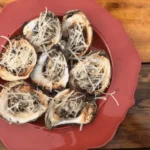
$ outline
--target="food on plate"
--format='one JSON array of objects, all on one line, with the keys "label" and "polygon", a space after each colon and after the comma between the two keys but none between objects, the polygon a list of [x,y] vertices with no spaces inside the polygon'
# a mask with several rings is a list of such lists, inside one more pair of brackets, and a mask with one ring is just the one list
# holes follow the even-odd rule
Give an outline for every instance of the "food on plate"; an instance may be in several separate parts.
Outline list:
[{"label": "food on plate", "polygon": [[0,94],[0,115],[6,120],[11,123],[14,123],[21,124],[34,121],[42,115],[46,110],[48,106],[48,100],[50,99],[39,90],[35,90],[27,83],[23,81],[16,81],[14,82],[9,82],[4,85],[2,90]]},{"label": "food on plate", "polygon": [[[90,47],[92,43],[93,35],[93,30],[91,25],[84,13],[79,10],[73,10],[69,11],[63,16],[62,25],[54,13],[49,11],[46,8],[46,11],[41,13],[40,16],[28,22],[22,27],[23,33],[19,35],[11,40],[4,36],[1,36],[8,40],[8,44],[4,46],[0,56],[0,77],[7,81],[14,81],[1,85],[3,88],[0,94],[0,115],[6,120],[11,123],[22,124],[35,121],[37,119],[45,113],[45,124],[48,129],[52,129],[58,126],[72,124],[80,125],[81,129],[84,124],[91,123],[95,117],[97,110],[96,100],[101,99],[106,100],[106,96],[101,96],[109,86],[111,78],[111,62],[105,51],[96,51],[91,49]],[[114,92],[106,94],[112,96],[118,105],[119,105],[117,101],[113,96]],[[33,88],[28,82],[33,81],[35,88]],[[43,90],[35,90],[36,87],[39,87]],[[31,80],[22,81],[30,77]]]},{"label": "food on plate", "polygon": [[90,123],[94,118],[96,114],[97,110],[97,106],[94,100],[89,102],[86,99],[86,95],[82,93],[73,90],[67,89],[63,91],[59,93],[55,96],[53,100],[50,101],[49,106],[46,113],[45,118],[45,123],[47,128],[51,129],[55,127],[60,125],[73,124],[79,124],[81,125]]},{"label": "food on plate", "polygon": [[69,78],[68,66],[64,55],[63,54],[58,48],[54,47],[52,48],[46,52],[40,55],[39,59],[36,66],[31,74],[31,78],[33,82],[34,82],[38,85],[50,91],[60,89],[65,88],[68,82]]},{"label": "food on plate", "polygon": [[90,94],[98,95],[104,92],[108,87],[110,83],[111,75],[111,65],[109,60],[106,56],[102,55],[101,56],[101,52],[96,52],[96,53],[88,55],[87,57],[79,62],[78,63],[70,72],[70,80],[69,82],[71,87],[73,87],[76,89],[85,91]]},{"label": "food on plate", "polygon": [[5,80],[10,81],[14,81],[18,80],[27,79],[28,78],[36,63],[37,59],[37,55],[33,46],[26,40],[22,38],[15,38],[11,40],[3,36],[2,37],[8,40],[9,44],[8,44],[5,46],[3,46],[3,49],[0,55],[0,77]]},{"label": "food on plate", "polygon": [[33,44],[36,49],[37,52],[43,52],[43,47],[46,47],[51,48],[51,47],[59,42],[62,36],[61,27],[60,21],[59,20],[54,13],[49,11],[46,8],[46,11],[41,13],[39,17],[34,19],[30,21],[24,26],[23,30],[23,34],[30,43]]},{"label": "food on plate", "polygon": [[[83,12],[81,12],[80,10],[72,10],[67,12],[63,18],[63,22],[62,22],[62,30],[63,30],[63,40],[65,40],[67,42],[68,48],[71,50],[67,52],[70,52],[70,59],[74,58],[74,54],[78,56],[82,56],[86,54],[89,48],[91,46],[92,40],[93,39],[93,31],[90,23],[89,21]],[[72,51],[72,53],[70,51]]]}]

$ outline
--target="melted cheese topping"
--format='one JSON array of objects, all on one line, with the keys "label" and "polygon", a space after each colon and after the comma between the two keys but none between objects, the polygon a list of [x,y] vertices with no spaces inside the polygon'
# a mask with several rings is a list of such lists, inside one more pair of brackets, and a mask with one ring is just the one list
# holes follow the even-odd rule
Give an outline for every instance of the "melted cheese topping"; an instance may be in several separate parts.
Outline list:
[{"label": "melted cheese topping", "polygon": [[19,90],[19,88],[15,88],[15,90],[11,89],[9,89],[8,94],[8,106],[7,111],[9,111],[15,115],[15,114],[25,112],[27,113],[34,112],[38,111],[39,101],[38,102],[39,97],[37,93],[37,92],[33,91],[35,92],[30,93],[30,91],[24,91],[24,92]]},{"label": "melted cheese topping", "polygon": [[24,42],[23,39],[19,40],[14,40],[10,41],[7,37],[3,36],[0,37],[7,39],[9,43],[8,47],[2,46],[4,48],[4,52],[2,53],[2,57],[0,61],[0,65],[6,68],[7,68],[8,71],[16,75],[17,76],[24,73],[28,69],[31,67],[36,60],[35,56],[33,52],[34,48],[32,46],[28,46],[29,43]]},{"label": "melted cheese topping", "polygon": [[[68,28],[67,23],[63,25],[67,28],[68,36],[68,45],[71,50],[77,55],[81,54],[81,53],[84,49],[88,47],[87,43],[86,45],[86,40],[84,36],[84,32],[85,26],[84,24],[80,23],[76,20],[76,22],[74,26],[73,27],[69,27]],[[74,55],[71,55],[69,59],[74,59]]]},{"label": "melted cheese topping", "polygon": [[48,55],[48,59],[47,63],[45,67],[45,72],[44,70],[43,75],[47,77],[51,82],[56,83],[54,82],[59,82],[64,75],[65,75],[65,71],[67,67],[67,65],[64,55],[63,56],[62,52],[57,52],[57,50],[55,49],[50,49],[52,50],[47,53],[48,52],[46,51],[44,52],[48,54],[46,55]]},{"label": "melted cheese topping", "polygon": [[[101,63],[100,62],[99,58],[97,58],[93,56],[92,55],[87,57],[87,58],[83,60],[79,60],[81,59],[71,51],[77,59],[79,62],[77,66],[71,71],[71,75],[72,74],[75,81],[80,88],[87,91],[89,93],[91,93],[99,89],[104,79],[107,78],[106,71],[107,68],[106,68],[105,64]],[[93,55],[99,55],[99,52]]]},{"label": "melted cheese topping", "polygon": [[30,86],[20,82],[20,84],[19,85],[16,81],[16,87],[15,85],[8,87],[10,86],[6,86],[0,85],[0,86],[4,88],[2,89],[6,91],[1,92],[4,94],[5,92],[5,95],[1,95],[3,98],[3,96],[7,96],[7,108],[5,110],[7,111],[4,113],[8,113],[8,112],[15,116],[16,115],[24,113],[23,114],[25,115],[33,113],[38,112],[39,107],[42,107],[44,111],[45,107],[44,104],[41,103],[41,101],[42,101],[38,90],[32,90]]},{"label": "melted cheese topping", "polygon": [[35,90],[27,83],[23,81],[17,81],[13,82],[9,82],[3,86],[2,85],[3,88],[0,94],[0,101],[1,103],[0,108],[0,112],[1,116],[9,122],[20,124],[21,124],[33,121],[35,120],[43,114],[46,110],[48,106],[48,102],[49,98],[40,91],[36,90]]},{"label": "melted cheese topping", "polygon": [[[79,87],[80,87],[84,90],[89,91],[87,92],[91,93],[95,91],[100,88],[100,84],[106,79],[104,78],[108,78],[108,77],[105,70],[107,66],[95,66],[95,61],[100,62],[95,59],[94,60],[87,56],[78,57],[71,49],[68,49],[70,52],[75,58],[79,62],[77,67],[70,72],[73,74],[73,78],[78,82]],[[98,100],[98,99],[103,100],[107,100],[107,98],[105,96],[101,97],[97,96],[100,94],[103,94],[111,96],[117,105],[118,106],[119,106],[119,102],[117,100],[114,95],[116,92],[116,91],[112,93],[105,93],[101,91],[102,92],[97,95],[95,92],[95,98],[93,99]],[[98,53],[95,53],[95,55],[99,55],[99,51]],[[91,55],[89,52],[89,56]],[[75,84],[74,82],[73,84]],[[87,58],[89,59],[86,59]]]},{"label": "melted cheese topping", "polygon": [[48,49],[45,47],[44,46],[44,51],[40,56],[36,66],[35,67],[31,74],[31,78],[37,85],[41,86],[46,89],[50,91],[58,89],[65,88],[69,79],[69,75],[67,63],[65,57],[61,51],[56,48]]},{"label": "melted cheese topping", "polygon": [[[47,11],[47,9],[46,7],[46,11],[41,13],[39,18],[32,21],[31,20],[31,24],[28,24],[26,25],[31,27],[29,27],[30,31],[31,29],[33,30],[28,33],[32,32],[31,37],[29,39],[31,43],[35,46],[40,47],[38,48],[43,49],[43,46],[48,46],[54,42],[55,44],[56,39],[60,37],[60,23],[58,18],[51,12]],[[33,26],[34,23],[34,28],[32,27],[31,26]],[[25,37],[26,35],[28,39],[28,37],[26,34]],[[28,31],[28,28],[27,29]]]},{"label": "melted cheese topping", "polygon": [[56,100],[54,97],[54,101],[55,105],[54,104],[55,111],[56,109],[61,117],[62,114],[62,118],[76,118],[79,113],[83,108],[85,104],[84,98],[85,100],[85,95],[80,93],[80,92],[71,91],[70,93],[62,95],[58,98],[57,96]]}]

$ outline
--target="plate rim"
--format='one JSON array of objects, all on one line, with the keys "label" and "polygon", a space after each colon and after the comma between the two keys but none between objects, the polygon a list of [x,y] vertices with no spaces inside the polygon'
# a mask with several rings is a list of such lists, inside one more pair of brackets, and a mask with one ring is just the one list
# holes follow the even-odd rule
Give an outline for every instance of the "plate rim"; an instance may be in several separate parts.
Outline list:
[{"label": "plate rim", "polygon": [[[115,128],[116,128],[114,132],[113,131],[113,135],[106,141],[108,142],[104,142],[106,143],[100,146],[101,147],[110,141],[114,136],[118,128],[118,127],[120,124],[125,118],[129,108],[133,106],[134,104],[134,97],[133,97],[129,99],[132,99],[130,100],[131,102],[126,109],[126,112],[125,110],[123,117],[122,115],[122,119],[120,119],[120,123],[118,120],[118,122]],[[133,96],[138,83],[138,75],[141,67],[141,63],[140,59],[136,50],[135,51],[135,58],[136,60],[134,61],[137,61],[137,65],[136,76],[135,82],[132,89],[133,91],[132,90]],[[18,2],[18,1],[15,1],[11,3],[4,7],[0,14],[1,15],[5,9],[9,9],[7,8],[14,4]],[[107,42],[103,36],[103,34],[102,36],[99,32],[99,34],[101,37],[102,39],[103,37],[103,42],[104,40],[106,44],[108,43]],[[5,140],[3,140],[2,136],[1,139],[3,142],[5,146],[9,149],[9,147],[7,147],[9,145],[5,144]],[[122,27],[121,23],[118,23],[118,28],[120,25],[120,29],[121,27],[124,33],[123,25]],[[133,48],[130,40],[128,42],[131,44],[132,50]],[[23,1],[24,0],[19,0],[19,1]],[[109,49],[109,45],[106,46],[108,46]],[[116,21],[118,22],[117,19]],[[85,147],[88,148],[90,147]],[[91,147],[94,148],[96,147]]]}]

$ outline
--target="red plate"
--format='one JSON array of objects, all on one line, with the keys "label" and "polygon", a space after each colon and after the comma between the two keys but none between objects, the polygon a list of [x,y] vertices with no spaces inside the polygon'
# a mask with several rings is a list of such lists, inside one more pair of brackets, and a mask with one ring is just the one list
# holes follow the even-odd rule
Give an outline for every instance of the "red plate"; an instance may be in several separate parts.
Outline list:
[{"label": "red plate", "polygon": [[[27,21],[39,15],[40,12],[44,11],[46,7],[57,15],[61,16],[69,10],[74,9],[79,9],[83,11],[88,17],[92,24],[95,31],[93,47],[94,46],[98,48],[103,48],[109,52],[111,58],[113,69],[113,74],[111,84],[109,88],[108,92],[112,92],[117,90],[115,96],[118,101],[120,105],[119,108],[111,97],[108,97],[108,100],[101,106],[99,110],[96,118],[93,123],[84,126],[82,131],[80,132],[78,126],[72,126],[64,128],[59,128],[52,131],[44,130],[40,130],[40,127],[35,124],[15,125],[12,124],[10,125],[6,122],[0,118],[0,135],[1,139],[7,147],[8,149],[15,150],[42,150],[40,149],[49,150],[56,150],[60,149],[67,150],[81,150],[96,147],[102,146],[111,140],[115,133],[119,125],[125,117],[128,110],[134,103],[134,93],[137,85],[138,79],[138,74],[140,69],[141,63],[138,54],[136,50],[131,43],[120,22],[114,19],[107,11],[102,8],[93,0],[55,0],[51,1],[47,0],[19,0],[10,4],[4,8],[0,15],[0,35],[10,36]],[[0,39],[0,45],[5,44],[6,40]]]}]

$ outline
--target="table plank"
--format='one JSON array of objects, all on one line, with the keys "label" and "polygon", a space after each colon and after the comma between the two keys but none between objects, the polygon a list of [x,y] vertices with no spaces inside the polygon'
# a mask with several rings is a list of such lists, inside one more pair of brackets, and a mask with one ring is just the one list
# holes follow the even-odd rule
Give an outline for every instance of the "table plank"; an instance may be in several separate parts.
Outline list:
[{"label": "table plank", "polygon": [[7,150],[7,149],[1,141],[0,142],[0,150]]},{"label": "table plank", "polygon": [[[109,143],[102,149],[106,149],[111,148],[109,149],[116,148],[149,148],[150,146],[150,64],[143,64],[142,67],[139,77],[139,82],[138,87],[136,91],[135,98],[136,99],[135,102],[136,102],[135,106],[130,109],[125,119],[120,126],[115,136],[110,143]],[[6,150],[2,144],[1,142],[0,145],[0,150],[3,148],[2,150]]]},{"label": "table plank", "polygon": [[0,0],[0,5],[3,6],[4,6],[12,2],[13,1],[15,0]]},{"label": "table plank", "polygon": [[105,8],[116,18],[122,22],[124,27],[130,38],[133,43],[138,50],[140,55],[143,62],[150,62],[150,0],[97,0],[99,3],[100,4]]},{"label": "table plank", "polygon": [[[133,43],[138,50],[142,60],[142,62],[150,62],[150,19],[150,0],[97,0],[97,2],[103,6],[105,8],[116,18],[122,22],[124,27],[130,38]],[[0,12],[2,8],[2,7],[11,2],[15,0],[0,0]]]}]

